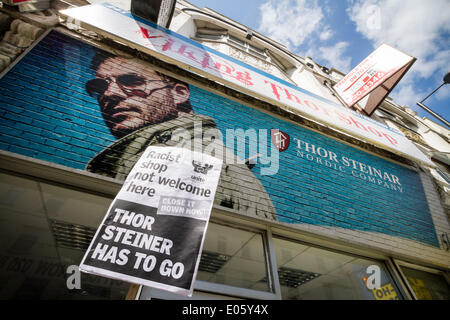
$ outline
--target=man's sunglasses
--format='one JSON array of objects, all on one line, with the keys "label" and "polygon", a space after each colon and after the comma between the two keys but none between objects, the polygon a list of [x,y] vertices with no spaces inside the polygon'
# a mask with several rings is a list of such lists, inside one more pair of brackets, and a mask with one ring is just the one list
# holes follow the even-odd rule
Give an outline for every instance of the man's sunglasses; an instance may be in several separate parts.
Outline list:
[{"label": "man's sunglasses", "polygon": [[[149,80],[139,75],[135,74],[124,74],[115,77],[101,78],[97,78],[90,80],[86,84],[86,90],[88,94],[92,97],[97,99],[99,97],[103,95],[108,88],[111,82],[116,83],[125,94],[129,96],[136,96],[140,97],[145,98],[152,94],[155,91],[161,89],[166,88],[170,86],[167,82],[161,79]],[[147,91],[147,83],[161,82],[167,85],[161,87],[157,87]]]}]

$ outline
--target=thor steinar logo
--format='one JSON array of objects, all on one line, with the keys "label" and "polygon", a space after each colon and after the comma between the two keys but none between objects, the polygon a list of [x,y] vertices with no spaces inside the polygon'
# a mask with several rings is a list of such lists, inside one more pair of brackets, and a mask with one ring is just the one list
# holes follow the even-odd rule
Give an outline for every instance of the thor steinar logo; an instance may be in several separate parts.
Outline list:
[{"label": "thor steinar logo", "polygon": [[277,148],[280,152],[287,150],[290,144],[290,136],[286,133],[278,129],[271,129],[271,136],[272,142]]},{"label": "thor steinar logo", "polygon": [[194,160],[193,159],[192,163],[195,172],[200,173],[206,175],[207,175],[208,171],[212,169],[213,167],[213,165],[206,164],[202,165],[202,163]]}]

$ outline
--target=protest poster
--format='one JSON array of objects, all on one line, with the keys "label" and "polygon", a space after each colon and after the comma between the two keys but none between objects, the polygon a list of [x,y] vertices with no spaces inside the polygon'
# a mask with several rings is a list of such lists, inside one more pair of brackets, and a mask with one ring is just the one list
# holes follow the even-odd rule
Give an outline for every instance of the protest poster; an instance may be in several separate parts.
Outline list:
[{"label": "protest poster", "polygon": [[204,239],[222,166],[222,160],[183,148],[149,146],[137,161],[110,207],[95,235],[80,265],[80,271],[164,290],[191,297]]}]

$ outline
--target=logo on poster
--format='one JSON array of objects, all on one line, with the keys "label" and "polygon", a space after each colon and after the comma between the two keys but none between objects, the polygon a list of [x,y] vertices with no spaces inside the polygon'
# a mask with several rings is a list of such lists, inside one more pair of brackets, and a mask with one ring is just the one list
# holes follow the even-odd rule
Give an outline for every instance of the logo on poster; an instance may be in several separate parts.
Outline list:
[{"label": "logo on poster", "polygon": [[195,172],[200,173],[206,175],[209,173],[207,172],[213,168],[213,165],[205,164],[202,165],[202,163],[197,161],[194,161],[193,159],[192,163]]},{"label": "logo on poster", "polygon": [[286,133],[278,129],[271,129],[271,136],[272,142],[277,149],[281,152],[282,152],[288,149],[290,142],[290,136]]}]

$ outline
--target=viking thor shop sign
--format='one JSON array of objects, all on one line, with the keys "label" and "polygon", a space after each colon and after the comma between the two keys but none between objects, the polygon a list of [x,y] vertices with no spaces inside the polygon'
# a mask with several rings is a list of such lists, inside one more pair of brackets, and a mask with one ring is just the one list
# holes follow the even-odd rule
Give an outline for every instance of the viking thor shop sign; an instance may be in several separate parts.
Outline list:
[{"label": "viking thor shop sign", "polygon": [[222,166],[222,160],[186,149],[170,147],[151,147],[147,148],[128,176],[122,188],[115,198],[94,237],[80,265],[80,271],[165,290],[187,296],[191,296],[201,254],[204,239]]}]

